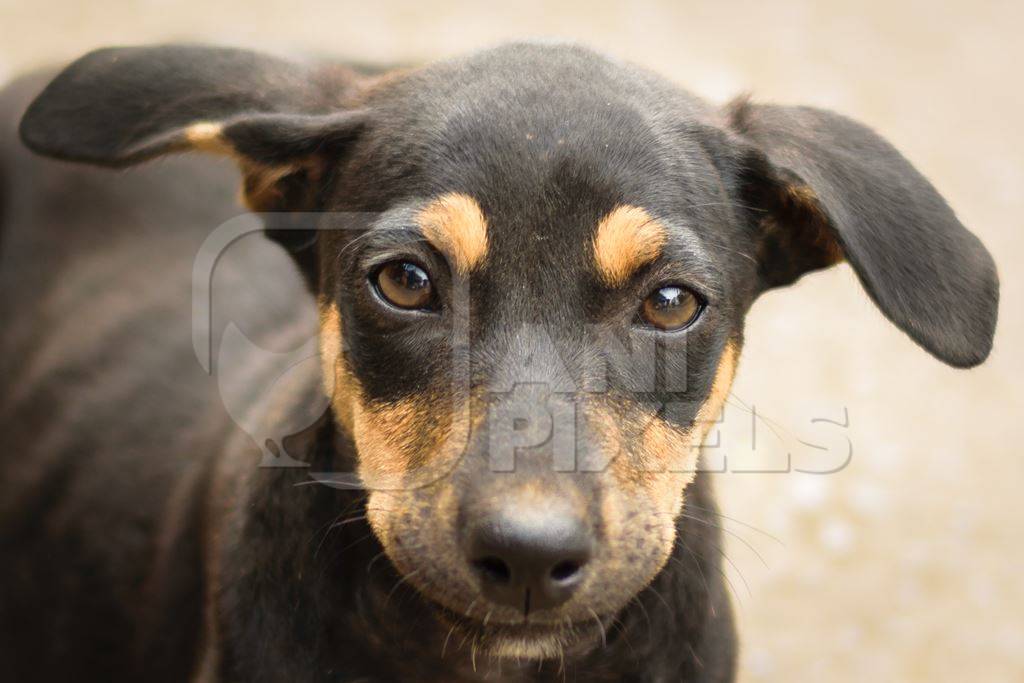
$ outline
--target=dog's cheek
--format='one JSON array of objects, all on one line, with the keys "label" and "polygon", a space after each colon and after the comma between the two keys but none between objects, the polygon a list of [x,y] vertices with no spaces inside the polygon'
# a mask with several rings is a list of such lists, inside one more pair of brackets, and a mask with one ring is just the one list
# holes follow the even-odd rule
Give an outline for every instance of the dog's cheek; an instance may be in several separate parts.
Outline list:
[{"label": "dog's cheek", "polygon": [[603,544],[592,574],[592,583],[585,589],[587,606],[601,613],[615,613],[648,584],[667,562],[675,539],[675,532],[671,515],[662,514],[657,505],[645,491],[634,485],[622,487],[611,472],[605,474],[608,480],[601,499],[600,512],[602,518]]},{"label": "dog's cheek", "polygon": [[[685,504],[685,491],[696,475],[701,447],[722,408],[732,383],[738,356],[738,344],[729,341],[719,359],[711,389],[692,424],[683,429],[656,415],[636,413],[627,416],[613,410],[599,408],[591,413],[590,422],[597,428],[609,465],[603,474],[601,515],[606,547],[600,577],[590,591],[594,595],[605,593],[601,600],[610,601],[623,594],[625,587],[632,586],[635,593],[647,585],[668,562],[676,541],[676,521]],[[608,604],[608,609],[618,609],[622,605]]]},{"label": "dog's cheek", "polygon": [[449,474],[465,451],[469,436],[468,401],[463,398],[453,399],[448,388],[418,393],[405,399],[382,402],[369,398],[345,358],[341,316],[337,304],[321,299],[319,304],[320,324],[319,343],[324,389],[330,399],[336,419],[355,442],[361,478],[368,488],[391,489],[426,485]]},{"label": "dog's cheek", "polygon": [[455,524],[457,507],[456,490],[445,480],[423,488],[408,490],[371,491],[367,504],[367,518],[373,531],[391,562],[410,584],[432,599],[454,610],[461,610],[466,607],[469,579],[460,562]]},{"label": "dog's cheek", "polygon": [[322,297],[318,300],[319,320],[319,352],[321,364],[322,379],[325,395],[330,399],[335,418],[350,435],[353,428],[352,406],[361,393],[357,382],[347,367],[342,350],[344,345],[342,323],[337,304]]},{"label": "dog's cheek", "polygon": [[449,477],[465,454],[470,434],[470,420],[468,414],[468,400],[455,400],[441,392],[425,392],[402,400],[383,402],[365,401],[356,396],[352,402],[352,434],[357,450],[360,475],[366,487],[378,489],[416,488],[432,485]]},{"label": "dog's cheek", "polygon": [[738,343],[731,341],[726,344],[718,362],[710,391],[698,410],[693,422],[684,429],[658,416],[653,416],[642,425],[640,437],[633,441],[639,444],[639,452],[627,460],[627,467],[640,468],[640,472],[631,472],[622,476],[632,476],[650,500],[655,501],[659,516],[667,517],[673,529],[672,539],[666,540],[670,552],[674,537],[674,524],[684,505],[686,488],[696,477],[701,448],[722,409],[732,384],[738,359]]},{"label": "dog's cheek", "polygon": [[415,569],[412,565],[413,549],[422,545],[427,539],[422,538],[422,530],[425,526],[422,519],[423,513],[413,492],[397,490],[377,490],[370,493],[367,502],[367,519],[374,533],[388,556],[399,571],[406,573]]},{"label": "dog's cheek", "polygon": [[641,444],[655,417],[638,409],[625,414],[622,403],[592,402],[586,409],[588,441],[596,447],[588,452],[582,466],[600,479],[600,503],[597,509],[600,518],[601,544],[588,578],[577,599],[580,604],[603,613],[615,613],[648,584],[669,559],[675,540],[674,522],[682,491],[693,474],[665,472],[663,434],[660,440],[649,438],[648,448]]}]

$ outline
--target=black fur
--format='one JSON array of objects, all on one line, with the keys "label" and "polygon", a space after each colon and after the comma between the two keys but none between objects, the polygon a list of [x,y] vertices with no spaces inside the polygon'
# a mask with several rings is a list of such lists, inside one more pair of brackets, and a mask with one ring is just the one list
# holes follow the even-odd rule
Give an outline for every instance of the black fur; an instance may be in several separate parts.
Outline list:
[{"label": "black fur", "polygon": [[[411,325],[381,312],[366,284],[369,263],[383,253],[412,254],[444,274],[446,265],[413,234],[403,243],[370,230],[356,244],[347,233],[296,230],[287,212],[381,212],[383,223],[445,191],[477,197],[489,223],[489,256],[472,287],[472,377],[485,386],[521,369],[501,333],[527,323],[548,324],[559,351],[579,349],[576,323],[622,319],[658,276],[694,281],[708,300],[706,313],[685,339],[686,389],[676,395],[653,391],[650,400],[680,399],[695,407],[675,420],[689,422],[709,392],[721,349],[742,339],[744,315],[759,294],[833,262],[839,248],[885,315],[935,356],[958,367],[980,364],[992,346],[999,287],[991,258],[924,178],[874,132],[827,111],[739,103],[721,111],[644,71],[571,46],[512,45],[382,79],[333,66],[304,66],[243,51],[187,46],[103,50],[84,57],[55,78],[28,108],[19,130],[28,148],[61,159],[118,168],[188,147],[187,127],[199,121],[220,123],[243,170],[288,164],[289,172],[274,181],[268,234],[289,249],[309,288],[340,308],[352,367],[370,398],[393,401],[421,392],[446,375],[451,341],[436,324]],[[6,92],[2,157],[0,428],[4,435],[0,505],[1,658],[14,680],[303,681],[471,680],[498,670],[462,643],[445,644],[450,614],[404,582],[361,514],[365,493],[308,484],[307,469],[257,469],[258,449],[225,413],[215,380],[203,373],[192,354],[189,277],[193,259],[208,230],[233,216],[231,174],[223,164],[178,158],[123,175],[39,161],[15,144],[15,118],[41,83],[28,79]],[[689,484],[670,561],[622,610],[602,616],[605,642],[586,638],[561,661],[502,662],[508,680],[732,681],[736,644],[719,561],[722,538],[706,474]],[[262,288],[257,282],[288,282],[287,267],[268,246],[247,242],[227,273],[234,283],[226,309],[249,311],[252,332],[289,349],[316,327],[309,293],[298,287]],[[672,228],[661,261],[621,291],[611,291],[591,276],[590,243],[596,221],[620,204],[642,205]],[[352,470],[357,459],[351,438],[329,412],[279,445],[315,471]],[[299,391],[262,404],[267,378],[255,359],[250,375],[232,390],[258,406],[268,430],[317,404],[322,381],[311,371]],[[570,352],[530,362],[578,380],[593,373],[587,359]],[[625,366],[610,378],[613,389],[634,371]],[[482,458],[486,438],[474,438],[471,455]],[[349,516],[351,521],[325,537],[322,530]]]}]

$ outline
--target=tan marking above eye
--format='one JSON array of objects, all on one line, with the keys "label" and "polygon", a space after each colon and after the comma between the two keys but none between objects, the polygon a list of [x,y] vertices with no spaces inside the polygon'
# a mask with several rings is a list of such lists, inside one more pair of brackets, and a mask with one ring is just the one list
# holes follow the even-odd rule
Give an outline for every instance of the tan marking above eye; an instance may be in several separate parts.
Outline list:
[{"label": "tan marking above eye", "polygon": [[477,201],[467,195],[459,193],[448,193],[433,200],[418,213],[417,219],[424,236],[440,251],[448,257],[455,271],[463,275],[467,274],[480,265],[487,253],[488,245],[487,222]]},{"label": "tan marking above eye", "polygon": [[636,270],[660,256],[667,237],[665,227],[641,207],[622,205],[613,210],[599,222],[593,244],[595,262],[601,279],[610,286],[623,285]]}]

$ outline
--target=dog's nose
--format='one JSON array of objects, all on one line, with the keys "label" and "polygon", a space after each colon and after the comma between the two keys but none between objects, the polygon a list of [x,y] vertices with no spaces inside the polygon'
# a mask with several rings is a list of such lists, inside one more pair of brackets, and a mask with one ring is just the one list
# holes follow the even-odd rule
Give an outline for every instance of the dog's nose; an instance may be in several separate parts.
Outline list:
[{"label": "dog's nose", "polygon": [[504,509],[481,518],[468,535],[468,559],[479,577],[483,594],[492,601],[521,610],[526,615],[535,610],[555,607],[567,601],[582,581],[585,566],[592,556],[594,540],[587,524],[576,516],[538,508],[533,510]]}]

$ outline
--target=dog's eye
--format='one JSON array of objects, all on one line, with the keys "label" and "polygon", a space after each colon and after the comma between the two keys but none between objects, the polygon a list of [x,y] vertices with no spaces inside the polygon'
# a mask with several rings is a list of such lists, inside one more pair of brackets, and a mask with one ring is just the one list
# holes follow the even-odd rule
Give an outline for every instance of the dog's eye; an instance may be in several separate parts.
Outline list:
[{"label": "dog's eye", "polygon": [[431,281],[426,271],[414,263],[406,261],[393,261],[384,265],[376,274],[375,283],[378,292],[389,303],[399,308],[412,310],[432,308],[433,294]]},{"label": "dog's eye", "polygon": [[689,326],[699,317],[704,305],[696,294],[685,287],[671,285],[659,288],[650,294],[644,301],[640,310],[640,317],[642,321],[654,327],[664,330],[679,330]]}]

